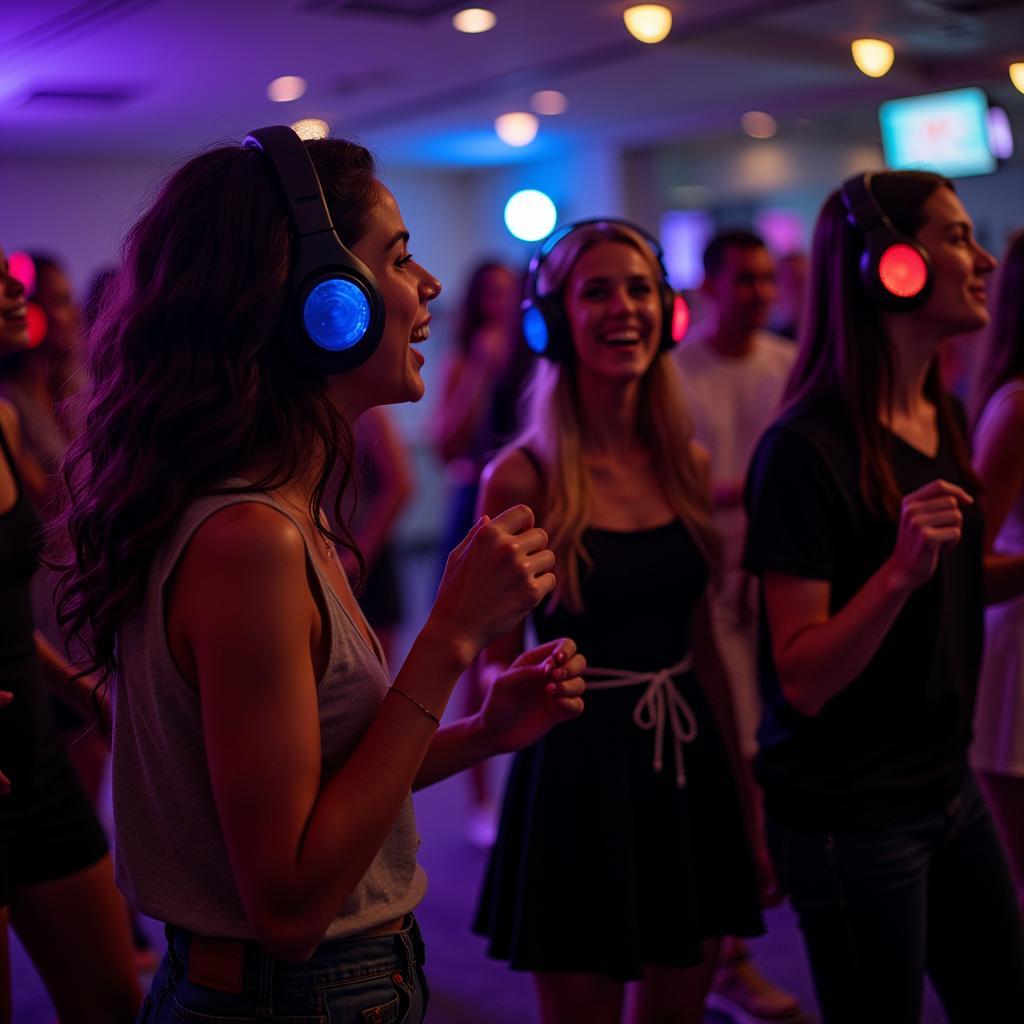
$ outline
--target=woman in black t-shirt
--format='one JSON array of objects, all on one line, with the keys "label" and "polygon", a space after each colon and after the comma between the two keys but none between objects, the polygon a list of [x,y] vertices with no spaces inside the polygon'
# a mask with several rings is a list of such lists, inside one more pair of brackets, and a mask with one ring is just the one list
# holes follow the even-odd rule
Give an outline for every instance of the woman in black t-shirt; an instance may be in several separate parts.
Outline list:
[{"label": "woman in black t-shirt", "polygon": [[[756,770],[765,791],[769,839],[779,876],[798,912],[824,1017],[829,1022],[917,1022],[926,970],[953,1021],[1024,1019],[1024,951],[1008,873],[986,809],[965,762],[983,638],[982,605],[1022,586],[1021,567],[1000,566],[999,575],[985,573],[977,478],[970,467],[962,411],[941,388],[936,355],[943,338],[983,326],[988,319],[984,281],[995,261],[974,239],[971,221],[948,180],[919,171],[857,178],[827,200],[816,224],[808,314],[783,412],[762,440],[750,468],[746,499],[750,522],[745,565],[762,579],[761,682],[765,705]],[[886,298],[882,284],[859,267],[878,230],[871,220],[921,246],[930,264],[930,286],[917,304]]]}]

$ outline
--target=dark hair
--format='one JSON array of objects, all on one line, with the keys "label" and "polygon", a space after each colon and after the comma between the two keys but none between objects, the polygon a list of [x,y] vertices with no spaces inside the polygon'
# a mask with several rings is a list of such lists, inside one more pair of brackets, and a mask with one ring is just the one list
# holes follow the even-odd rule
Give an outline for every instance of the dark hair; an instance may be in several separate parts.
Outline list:
[{"label": "dark hair", "polygon": [[113,266],[106,266],[95,273],[91,280],[82,309],[82,315],[83,329],[88,332],[97,318],[107,298],[107,290],[117,275],[117,268]]},{"label": "dark hair", "polygon": [[992,317],[980,364],[980,369],[972,403],[972,412],[976,422],[992,395],[1011,378],[1024,376],[1024,230],[1020,230],[1011,237],[1005,252],[997,280],[992,308]]},{"label": "dark hair", "polygon": [[[282,189],[266,157],[259,150],[232,146],[207,151],[178,168],[128,236],[117,276],[105,287],[104,302],[86,342],[92,385],[81,435],[71,446],[63,470],[65,508],[54,530],[54,541],[70,541],[71,548],[59,559],[58,618],[67,635],[83,643],[91,660],[87,667],[107,678],[113,672],[115,634],[141,607],[154,554],[169,538],[186,507],[203,493],[276,488],[307,470],[313,453],[323,457],[309,511],[318,529],[362,558],[343,520],[339,537],[323,528],[316,513],[335,465],[342,464],[339,504],[352,477],[353,441],[351,428],[331,396],[326,378],[298,366],[281,340],[294,233]],[[350,247],[364,235],[369,214],[380,199],[371,154],[349,141],[332,139],[305,143],[322,183],[338,234]],[[224,487],[224,481],[263,458],[273,467],[251,486]]]},{"label": "dark hair", "polygon": [[[891,343],[876,302],[869,295],[861,278],[860,263],[864,245],[864,232],[850,223],[839,190],[828,197],[818,216],[812,248],[807,300],[797,360],[786,387],[783,403],[787,409],[827,395],[837,397],[855,429],[860,456],[860,491],[865,502],[876,515],[898,518],[901,495],[895,479],[889,449],[890,439],[879,420],[880,401],[891,405],[894,370]],[[877,202],[899,232],[912,238],[924,223],[923,207],[935,190],[944,187],[954,191],[952,183],[938,174],[920,171],[874,173],[871,187]],[[972,470],[967,445],[940,377],[937,358],[926,373],[924,395],[935,405],[940,427],[952,441],[954,458],[973,490],[980,491],[980,481]]]},{"label": "dark hair", "polygon": [[486,320],[482,304],[482,298],[486,277],[495,271],[505,272],[514,280],[514,275],[510,268],[497,260],[486,260],[477,264],[472,271],[467,283],[458,323],[456,339],[459,352],[465,354],[469,352],[473,337]]},{"label": "dark hair", "polygon": [[746,229],[729,229],[717,233],[706,246],[703,255],[703,265],[705,276],[710,277],[717,275],[724,265],[726,252],[731,248],[746,250],[767,248],[763,239],[753,231]]}]

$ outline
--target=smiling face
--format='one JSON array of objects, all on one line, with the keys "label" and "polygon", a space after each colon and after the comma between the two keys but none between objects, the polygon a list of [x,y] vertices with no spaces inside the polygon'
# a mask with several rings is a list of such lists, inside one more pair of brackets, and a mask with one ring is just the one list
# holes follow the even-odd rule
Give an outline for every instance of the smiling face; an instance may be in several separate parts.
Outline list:
[{"label": "smiling face", "polygon": [[24,287],[20,281],[10,275],[6,252],[0,246],[0,355],[5,355],[30,348],[28,310]]},{"label": "smiling face", "polygon": [[428,302],[439,294],[441,286],[437,279],[416,262],[408,250],[409,235],[394,196],[379,184],[380,200],[368,217],[366,234],[350,249],[374,274],[384,301],[385,325],[382,340],[373,355],[358,368],[334,378],[336,389],[354,415],[373,406],[420,400],[424,393],[424,384],[420,372],[425,357],[412,345],[426,341],[429,336]]},{"label": "smiling face", "polygon": [[934,286],[929,297],[916,315],[939,335],[944,336],[973,331],[985,326],[989,321],[986,278],[995,267],[995,259],[975,240],[973,224],[958,196],[948,188],[940,187],[933,192],[922,208],[924,220],[915,237],[930,255]]},{"label": "smiling face", "polygon": [[661,332],[662,309],[659,288],[650,259],[634,246],[621,240],[598,241],[583,251],[570,272],[564,289],[564,303],[577,360],[577,372],[620,381],[642,379],[657,356]]}]

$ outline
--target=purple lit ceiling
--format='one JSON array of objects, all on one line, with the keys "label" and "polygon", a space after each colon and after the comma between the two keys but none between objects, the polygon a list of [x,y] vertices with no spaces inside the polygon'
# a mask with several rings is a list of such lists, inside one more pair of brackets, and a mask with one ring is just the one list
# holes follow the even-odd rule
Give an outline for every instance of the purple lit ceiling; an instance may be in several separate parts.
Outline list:
[{"label": "purple lit ceiling", "polygon": [[[675,28],[666,42],[648,47],[627,36],[620,16],[626,2],[590,0],[479,0],[499,16],[496,29],[475,37],[454,32],[449,19],[462,5],[422,0],[4,0],[0,4],[0,153],[180,155],[215,141],[237,139],[254,126],[309,117],[325,118],[337,132],[359,135],[391,165],[479,166],[529,159],[603,141],[638,145],[666,139],[695,138],[734,130],[743,111],[758,107],[778,117],[782,131],[798,118],[840,118],[848,111],[872,112],[881,98],[979,83],[1018,111],[1024,100],[1008,83],[1008,61],[1024,59],[1024,21],[1019,0],[919,0],[842,2],[711,0],[674,1]],[[494,116],[526,107],[531,93],[542,88],[562,90],[571,103],[565,116],[542,118],[539,139],[524,150],[512,150],[493,136]],[[849,41],[864,34],[881,34],[897,44],[896,68],[882,81],[863,77],[849,59]],[[305,97],[277,105],[265,97],[269,80],[289,73],[309,80]]]}]

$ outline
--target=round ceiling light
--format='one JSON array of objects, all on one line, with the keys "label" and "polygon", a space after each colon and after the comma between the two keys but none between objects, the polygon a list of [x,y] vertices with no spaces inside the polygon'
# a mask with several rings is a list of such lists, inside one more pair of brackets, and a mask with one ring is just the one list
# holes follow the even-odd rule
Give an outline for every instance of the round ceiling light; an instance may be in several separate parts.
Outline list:
[{"label": "round ceiling light", "polygon": [[505,225],[513,236],[524,241],[536,241],[545,237],[553,230],[557,219],[557,212],[554,202],[544,193],[533,188],[515,192],[506,203],[504,211]]},{"label": "round ceiling light", "polygon": [[855,39],[851,44],[851,50],[854,63],[861,72],[867,76],[877,78],[884,76],[892,67],[894,60],[894,49],[892,45],[884,40],[868,38]]},{"label": "round ceiling light", "polygon": [[534,114],[527,112],[512,112],[498,116],[494,123],[494,129],[499,138],[508,145],[515,147],[523,147],[530,144],[536,137],[539,129],[539,120]]},{"label": "round ceiling light", "polygon": [[267,94],[269,99],[275,102],[288,102],[296,100],[305,94],[307,87],[306,80],[298,76],[281,76],[270,82],[267,88]]},{"label": "round ceiling light", "polygon": [[749,111],[741,117],[741,125],[744,132],[749,136],[756,139],[765,139],[773,137],[777,131],[777,122],[771,115],[761,111]]},{"label": "round ceiling light", "polygon": [[627,29],[635,38],[644,43],[655,44],[666,38],[672,27],[672,12],[668,7],[657,4],[641,4],[628,7],[623,13],[623,19]]},{"label": "round ceiling light", "polygon": [[491,30],[496,24],[496,16],[492,11],[482,8],[466,8],[456,13],[451,20],[455,29],[461,32],[469,34],[479,34]]},{"label": "round ceiling light", "polygon": [[556,90],[540,90],[532,95],[530,103],[533,110],[538,114],[549,116],[555,116],[563,114],[568,108],[568,98],[562,93]]},{"label": "round ceiling light", "polygon": [[328,123],[322,119],[306,118],[294,122],[291,126],[301,139],[306,140],[313,140],[326,138],[330,131],[330,127]]},{"label": "round ceiling light", "polygon": [[1009,75],[1014,86],[1019,92],[1024,93],[1024,62],[1014,62],[1009,67]]}]

